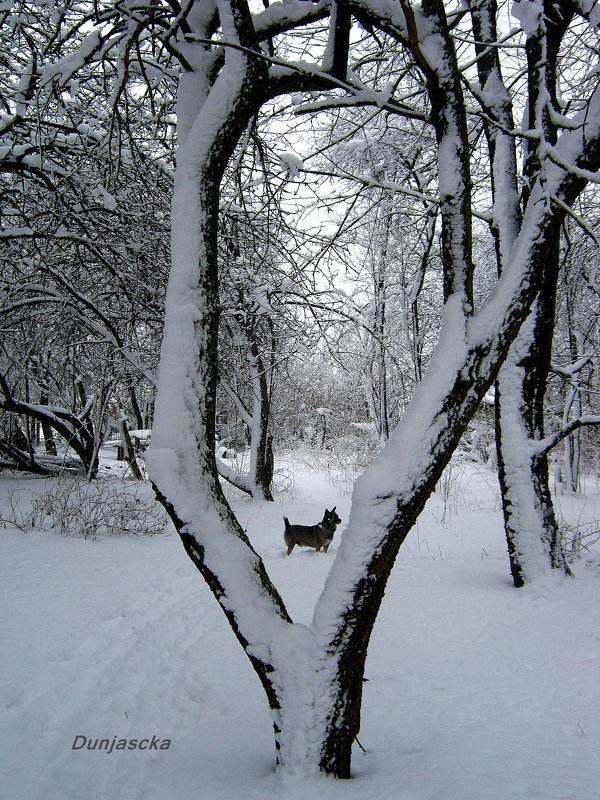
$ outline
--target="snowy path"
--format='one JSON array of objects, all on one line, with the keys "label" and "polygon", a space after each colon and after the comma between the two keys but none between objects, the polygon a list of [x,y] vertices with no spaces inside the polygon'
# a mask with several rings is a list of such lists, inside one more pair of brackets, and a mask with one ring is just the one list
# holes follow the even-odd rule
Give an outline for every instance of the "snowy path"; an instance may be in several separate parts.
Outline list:
[{"label": "snowy path", "polygon": [[[26,537],[4,531],[5,547],[32,547],[36,557],[27,561],[12,557],[3,588],[16,602],[3,623],[2,696],[2,743],[3,787],[13,787],[1,798],[115,798],[115,787],[122,786],[123,798],[170,797],[171,785],[187,772],[179,760],[186,751],[189,759],[206,768],[218,756],[213,747],[225,744],[232,733],[221,728],[220,720],[227,712],[235,719],[236,706],[248,707],[246,693],[253,694],[267,750],[271,745],[267,714],[253,685],[253,676],[226,625],[175,537],[151,540],[86,542],[45,534],[31,534]],[[71,750],[76,735],[92,738],[171,738],[170,751],[109,753]],[[198,719],[210,746],[197,747]],[[243,675],[236,686],[236,669]]]},{"label": "snowy path", "polygon": [[[2,607],[0,673],[0,800],[274,800],[307,800],[312,796],[350,800],[596,800],[600,783],[600,583],[597,568],[582,568],[577,581],[564,581],[556,592],[545,586],[519,593],[510,587],[499,514],[485,485],[469,480],[445,525],[440,524],[441,502],[434,499],[403,549],[392,577],[374,634],[367,665],[361,742],[369,752],[355,754],[356,781],[293,785],[274,775],[270,720],[259,684],[216,605],[175,537],[83,541],[49,533],[23,534],[0,528],[2,560]],[[350,503],[321,475],[297,472],[300,495],[282,505],[236,501],[241,518],[295,619],[307,622],[338,545],[336,539],[328,555],[302,550],[286,559],[281,537],[283,513],[298,521],[316,522],[325,507],[336,503],[345,523]],[[71,749],[76,735],[92,738],[170,738],[170,750],[104,752]],[[593,515],[594,503],[588,500],[585,513]]]}]

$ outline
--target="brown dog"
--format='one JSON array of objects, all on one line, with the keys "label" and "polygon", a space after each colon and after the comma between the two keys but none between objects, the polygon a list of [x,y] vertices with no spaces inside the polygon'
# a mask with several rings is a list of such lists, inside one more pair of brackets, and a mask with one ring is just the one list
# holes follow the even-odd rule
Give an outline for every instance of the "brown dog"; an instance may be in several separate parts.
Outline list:
[{"label": "brown dog", "polygon": [[299,525],[291,525],[286,517],[284,517],[285,528],[284,535],[284,540],[287,546],[287,555],[290,555],[295,545],[307,547],[314,547],[318,553],[321,549],[326,553],[332,541],[336,527],[341,523],[341,518],[337,515],[335,506],[331,511],[325,509],[323,520],[318,524],[309,526]]}]

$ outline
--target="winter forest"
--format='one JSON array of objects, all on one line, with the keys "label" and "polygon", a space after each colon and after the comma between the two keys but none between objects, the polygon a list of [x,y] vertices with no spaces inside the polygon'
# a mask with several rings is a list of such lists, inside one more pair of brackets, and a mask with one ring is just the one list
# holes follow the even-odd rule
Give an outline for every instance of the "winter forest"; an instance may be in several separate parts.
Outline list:
[{"label": "winter forest", "polygon": [[93,0],[0,0],[0,536],[3,540],[2,723],[0,758],[7,800],[287,798],[387,798],[444,800],[593,799],[599,783],[600,351],[600,5],[592,0]]}]

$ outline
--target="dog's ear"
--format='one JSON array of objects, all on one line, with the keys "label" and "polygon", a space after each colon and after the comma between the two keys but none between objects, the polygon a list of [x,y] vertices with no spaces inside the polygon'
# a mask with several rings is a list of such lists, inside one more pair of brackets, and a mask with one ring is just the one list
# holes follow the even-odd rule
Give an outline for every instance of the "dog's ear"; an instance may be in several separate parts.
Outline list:
[{"label": "dog's ear", "polygon": [[330,513],[334,513],[336,511],[336,507],[335,505]]}]

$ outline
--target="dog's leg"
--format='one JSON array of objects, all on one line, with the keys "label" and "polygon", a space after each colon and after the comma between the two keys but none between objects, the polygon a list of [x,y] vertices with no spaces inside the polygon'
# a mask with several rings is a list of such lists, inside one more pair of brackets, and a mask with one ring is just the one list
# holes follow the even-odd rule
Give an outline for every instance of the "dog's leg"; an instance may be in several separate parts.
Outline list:
[{"label": "dog's leg", "polygon": [[288,556],[291,555],[292,551],[294,547],[294,542],[290,542],[288,545],[287,554]]}]

